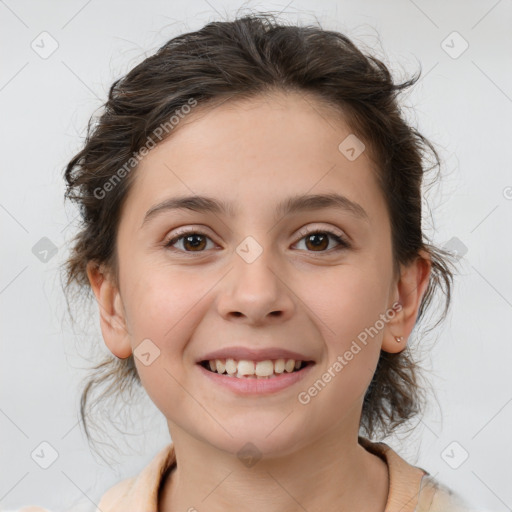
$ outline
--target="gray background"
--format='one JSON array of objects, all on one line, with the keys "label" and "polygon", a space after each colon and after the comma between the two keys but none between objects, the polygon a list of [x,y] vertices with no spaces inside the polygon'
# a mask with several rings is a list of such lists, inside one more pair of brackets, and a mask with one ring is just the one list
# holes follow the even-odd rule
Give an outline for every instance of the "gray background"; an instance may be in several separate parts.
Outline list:
[{"label": "gray background", "polygon": [[[88,322],[91,327],[86,336],[69,324],[58,272],[74,229],[75,209],[63,203],[63,167],[80,146],[89,117],[104,101],[110,84],[170,38],[185,31],[198,29],[208,21],[233,17],[242,2],[194,0],[186,2],[156,1],[26,1],[0,0],[0,93],[2,157],[0,208],[2,261],[0,277],[1,326],[0,389],[0,508],[9,510],[33,503],[54,510],[89,510],[109,486],[140,471],[170,438],[162,415],[149,400],[134,410],[134,425],[119,425],[127,431],[116,464],[109,465],[91,453],[78,422],[80,380],[86,376],[86,347],[99,332],[97,312]],[[427,354],[429,377],[438,399],[408,437],[401,433],[384,440],[409,461],[422,467],[481,507],[499,511],[512,510],[511,469],[512,387],[510,383],[512,295],[511,245],[512,197],[512,0],[468,1],[294,1],[288,2],[252,2],[245,5],[253,9],[282,11],[292,20],[300,19],[343,32],[384,59],[399,76],[423,67],[423,78],[406,98],[408,118],[441,149],[445,179],[427,198],[433,216],[426,219],[426,230],[436,243],[458,251],[460,268],[449,318],[437,332],[437,343]],[[30,456],[50,443],[59,458],[45,470]],[[42,249],[53,246],[57,252],[42,256]],[[121,435],[112,427],[112,440],[121,440]],[[55,44],[59,47],[50,55],[45,55]]]}]

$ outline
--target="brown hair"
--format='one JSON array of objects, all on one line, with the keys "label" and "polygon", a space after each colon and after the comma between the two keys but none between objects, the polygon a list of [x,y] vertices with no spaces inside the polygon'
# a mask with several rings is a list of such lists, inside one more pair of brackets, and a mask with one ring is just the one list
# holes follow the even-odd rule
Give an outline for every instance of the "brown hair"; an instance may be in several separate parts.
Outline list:
[{"label": "brown hair", "polygon": [[[78,285],[78,295],[91,293],[86,271],[86,264],[92,259],[108,268],[117,283],[116,236],[121,207],[132,183],[135,170],[126,170],[114,186],[108,186],[123,167],[146,144],[149,137],[193,99],[201,107],[207,108],[220,101],[245,98],[274,91],[297,91],[315,99],[334,113],[339,112],[354,134],[364,142],[378,170],[377,178],[387,205],[391,224],[394,269],[418,258],[422,249],[430,255],[432,266],[430,280],[420,306],[417,322],[422,318],[437,290],[442,291],[446,299],[441,318],[432,328],[445,318],[449,308],[453,277],[449,253],[429,243],[422,230],[422,186],[426,172],[440,166],[440,159],[432,144],[404,120],[397,99],[398,94],[416,83],[421,73],[403,82],[395,83],[386,65],[376,57],[365,54],[345,35],[313,26],[297,26],[279,22],[271,13],[254,13],[229,21],[211,22],[198,31],[183,34],[170,40],[155,53],[112,84],[102,115],[94,121],[90,118],[85,145],[68,163],[64,173],[67,184],[66,198],[77,203],[81,214],[81,224],[65,266],[66,276],[65,289],[68,295],[72,284]],[[379,433],[385,436],[422,411],[423,388],[419,383],[418,364],[408,346],[399,353],[381,352],[376,372],[364,398],[360,427],[370,438]],[[82,393],[80,412],[89,442],[87,409],[93,389],[108,384],[96,402],[116,396],[140,383],[132,355],[124,360],[109,354],[95,368]],[[425,165],[429,154],[435,158],[431,168]],[[108,190],[108,200],[103,200],[102,196],[104,190]]]}]

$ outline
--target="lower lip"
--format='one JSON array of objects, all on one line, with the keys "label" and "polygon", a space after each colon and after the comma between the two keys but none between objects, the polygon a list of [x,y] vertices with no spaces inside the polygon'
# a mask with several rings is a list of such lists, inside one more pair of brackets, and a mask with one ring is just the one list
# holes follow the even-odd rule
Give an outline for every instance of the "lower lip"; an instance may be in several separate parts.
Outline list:
[{"label": "lower lip", "polygon": [[286,388],[302,380],[310,371],[314,364],[310,363],[299,371],[290,373],[284,372],[272,378],[244,378],[230,377],[225,374],[220,374],[209,371],[199,364],[197,366],[203,374],[212,381],[236,393],[244,395],[257,395],[274,393]]}]

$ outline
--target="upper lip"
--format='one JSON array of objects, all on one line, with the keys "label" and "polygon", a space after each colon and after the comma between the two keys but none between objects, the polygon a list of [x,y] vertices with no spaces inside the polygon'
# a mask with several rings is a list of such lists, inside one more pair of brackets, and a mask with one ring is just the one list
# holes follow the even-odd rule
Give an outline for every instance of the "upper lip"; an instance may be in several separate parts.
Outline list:
[{"label": "upper lip", "polygon": [[235,346],[233,347],[228,347],[216,350],[203,355],[197,362],[219,359],[224,359],[231,358],[237,360],[248,360],[257,361],[283,359],[292,359],[302,361],[313,361],[313,359],[303,354],[285,349],[279,348],[253,349],[240,346]]}]

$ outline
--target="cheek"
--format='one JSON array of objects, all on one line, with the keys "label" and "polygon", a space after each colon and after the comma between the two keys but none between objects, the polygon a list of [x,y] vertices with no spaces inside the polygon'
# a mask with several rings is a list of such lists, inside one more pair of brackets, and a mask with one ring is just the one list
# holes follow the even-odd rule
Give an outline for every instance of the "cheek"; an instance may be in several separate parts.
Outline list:
[{"label": "cheek", "polygon": [[[188,369],[186,363],[186,347],[204,312],[205,301],[201,301],[211,287],[208,283],[197,274],[173,271],[168,267],[164,269],[146,265],[142,279],[126,279],[124,292],[126,316],[129,324],[130,341],[134,352],[134,360],[142,385],[150,398],[166,417],[173,417],[177,410],[184,410],[191,397],[178,383],[185,382]],[[149,352],[147,358],[142,357]]]},{"label": "cheek", "polygon": [[310,298],[310,305],[321,320],[326,340],[331,340],[331,346],[341,350],[363,331],[375,324],[381,313],[385,313],[388,295],[385,280],[376,267],[372,268],[364,265],[352,266],[347,265],[332,273],[326,278],[326,282],[316,282],[317,289],[322,291]]},{"label": "cheek", "polygon": [[[211,286],[196,272],[177,271],[168,266],[146,264],[143,271],[133,271],[131,275],[125,274],[123,299],[126,305],[126,314],[132,346],[136,346],[144,339],[149,338],[163,351],[177,352],[182,349],[188,338],[191,329],[201,311],[201,298],[205,296]],[[130,276],[139,276],[135,278]]]},{"label": "cheek", "polygon": [[[334,423],[342,419],[341,411],[351,411],[362,399],[373,377],[381,351],[382,325],[378,324],[381,329],[373,330],[381,314],[385,312],[386,300],[385,288],[376,283],[377,272],[371,272],[366,268],[346,267],[329,279],[329,283],[318,283],[318,289],[324,292],[313,297],[308,306],[314,311],[317,325],[321,331],[320,336],[325,340],[326,356],[320,379],[324,384],[317,385],[324,390],[317,394],[322,396],[317,402],[319,422]],[[307,384],[316,387],[315,381]]]}]

